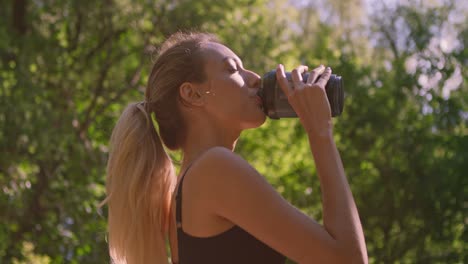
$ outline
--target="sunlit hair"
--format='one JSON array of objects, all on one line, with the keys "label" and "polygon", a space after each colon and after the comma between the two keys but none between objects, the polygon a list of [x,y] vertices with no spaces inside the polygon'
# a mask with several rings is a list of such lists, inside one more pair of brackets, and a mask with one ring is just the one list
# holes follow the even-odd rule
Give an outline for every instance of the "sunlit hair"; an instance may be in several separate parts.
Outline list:
[{"label": "sunlit hair", "polygon": [[[183,82],[201,82],[205,80],[203,53],[201,47],[203,43],[218,42],[215,36],[204,33],[183,33],[179,32],[169,37],[162,45],[149,77],[144,103],[131,103],[122,113],[112,133],[110,141],[110,150],[107,168],[106,188],[107,196],[103,203],[108,203],[108,232],[109,250],[113,263],[139,264],[154,263],[167,263],[168,259],[166,244],[169,225],[170,205],[176,182],[176,177],[173,164],[163,145],[172,150],[180,149],[186,134],[186,126],[181,114],[179,88]],[[152,120],[153,113],[159,129],[158,133]]]}]

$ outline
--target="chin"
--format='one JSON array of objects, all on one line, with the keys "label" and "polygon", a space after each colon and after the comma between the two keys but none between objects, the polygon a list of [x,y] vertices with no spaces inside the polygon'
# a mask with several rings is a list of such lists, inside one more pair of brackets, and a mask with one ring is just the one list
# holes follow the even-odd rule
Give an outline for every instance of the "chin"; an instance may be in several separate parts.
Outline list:
[{"label": "chin", "polygon": [[250,119],[251,120],[246,120],[246,122],[244,124],[244,129],[250,129],[259,127],[264,124],[264,123],[266,120],[266,116],[263,112],[259,112],[259,114],[257,114]]},{"label": "chin", "polygon": [[266,120],[266,116],[262,111],[262,115],[260,119],[258,120],[260,121],[256,127],[258,127],[264,124]]}]

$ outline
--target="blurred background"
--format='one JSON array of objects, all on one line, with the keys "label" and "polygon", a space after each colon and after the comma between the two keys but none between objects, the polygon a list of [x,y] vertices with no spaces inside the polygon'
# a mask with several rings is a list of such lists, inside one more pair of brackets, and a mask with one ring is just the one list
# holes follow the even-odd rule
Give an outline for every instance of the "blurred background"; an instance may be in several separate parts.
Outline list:
[{"label": "blurred background", "polygon": [[[0,0],[0,263],[109,263],[106,236],[106,209],[96,206],[104,198],[105,169],[110,133],[123,108],[131,101],[141,101],[155,50],[167,36],[179,30],[195,29],[215,33],[240,56],[246,67],[262,75],[282,62],[288,70],[302,63],[310,66],[327,65],[344,78],[346,95],[343,115],[335,119],[335,137],[359,209],[367,243],[370,263],[468,263],[467,229],[468,195],[468,1],[460,0],[327,0],[308,1],[254,0],[196,1],[66,0]],[[320,189],[306,137],[297,119],[267,120],[261,128],[244,131],[235,150],[253,164],[286,199],[318,221],[322,219]],[[179,153],[173,153],[174,160],[178,161]]]}]

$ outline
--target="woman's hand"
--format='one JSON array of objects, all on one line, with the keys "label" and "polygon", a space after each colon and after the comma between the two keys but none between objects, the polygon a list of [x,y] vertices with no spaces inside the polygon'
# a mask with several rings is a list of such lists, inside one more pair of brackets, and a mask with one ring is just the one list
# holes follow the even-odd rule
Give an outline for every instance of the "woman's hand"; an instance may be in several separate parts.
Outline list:
[{"label": "woman's hand", "polygon": [[311,71],[306,82],[303,83],[302,74],[308,71],[308,67],[303,65],[296,68],[291,72],[292,82],[292,88],[286,77],[283,65],[279,64],[277,68],[276,73],[278,82],[283,91],[288,97],[289,102],[299,117],[303,126],[311,138],[316,138],[331,137],[333,127],[331,119],[331,111],[325,89],[326,84],[330,78],[331,72],[330,66],[326,68],[322,65]]}]

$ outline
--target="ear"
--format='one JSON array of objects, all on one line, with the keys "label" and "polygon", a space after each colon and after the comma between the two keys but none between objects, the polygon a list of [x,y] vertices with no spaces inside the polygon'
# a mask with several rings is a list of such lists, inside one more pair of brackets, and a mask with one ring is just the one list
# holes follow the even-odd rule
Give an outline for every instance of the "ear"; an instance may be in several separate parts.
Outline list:
[{"label": "ear", "polygon": [[183,103],[189,106],[200,106],[204,105],[205,101],[205,100],[200,91],[200,87],[199,87],[195,84],[187,82],[184,82],[179,88],[179,93]]}]

